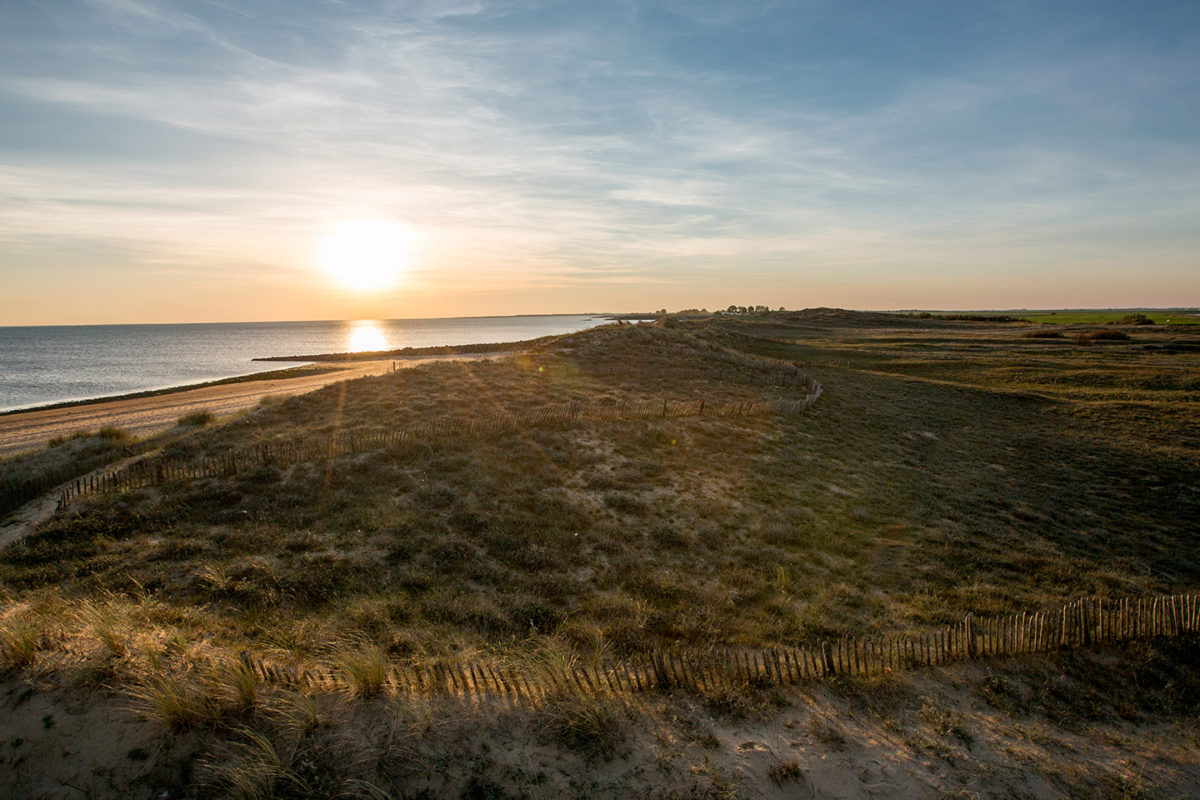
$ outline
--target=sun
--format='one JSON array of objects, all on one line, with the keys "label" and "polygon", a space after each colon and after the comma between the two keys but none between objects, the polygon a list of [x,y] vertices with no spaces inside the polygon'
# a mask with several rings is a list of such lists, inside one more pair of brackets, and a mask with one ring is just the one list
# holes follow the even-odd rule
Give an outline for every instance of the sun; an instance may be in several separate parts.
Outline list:
[{"label": "sun", "polygon": [[407,266],[411,252],[411,235],[405,227],[395,221],[376,219],[355,219],[342,221],[333,226],[322,243],[320,261],[329,274],[346,287],[356,291],[372,291],[386,288],[394,284],[402,270]]}]

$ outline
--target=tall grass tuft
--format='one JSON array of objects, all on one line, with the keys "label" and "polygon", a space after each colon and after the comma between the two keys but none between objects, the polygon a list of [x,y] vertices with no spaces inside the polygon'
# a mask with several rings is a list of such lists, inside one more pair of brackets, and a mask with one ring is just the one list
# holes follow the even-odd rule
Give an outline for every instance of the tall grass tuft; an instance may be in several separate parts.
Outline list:
[{"label": "tall grass tuft", "polygon": [[628,732],[625,718],[616,711],[610,701],[597,697],[572,696],[553,697],[539,713],[536,728],[543,740],[560,745],[589,759],[598,758],[607,761],[612,759],[627,739]]},{"label": "tall grass tuft", "polygon": [[42,631],[35,621],[25,617],[19,617],[0,626],[0,653],[8,667],[17,669],[31,666],[36,660],[42,639]]},{"label": "tall grass tuft", "polygon": [[198,681],[194,675],[164,672],[145,676],[140,684],[129,691],[137,709],[146,717],[163,723],[174,730],[181,731],[203,726],[215,720],[217,713],[216,705],[203,684]]},{"label": "tall grass tuft", "polygon": [[344,796],[351,798],[360,798],[364,800],[394,800],[394,795],[373,783],[359,779],[352,779],[344,782]]},{"label": "tall grass tuft", "polygon": [[289,693],[285,697],[282,707],[279,726],[284,733],[298,740],[308,735],[314,731],[332,724],[333,719],[323,711],[316,698],[310,695]]},{"label": "tall grass tuft", "polygon": [[228,744],[212,757],[201,763],[201,768],[206,774],[204,782],[222,795],[240,800],[266,800],[277,797],[285,787],[300,796],[312,796],[311,788],[283,761],[270,738],[263,733],[249,729],[242,729],[244,741]]},{"label": "tall grass tuft", "polygon": [[235,713],[243,713],[257,706],[260,699],[258,689],[260,679],[251,665],[239,659],[229,659],[216,664],[209,674],[208,681],[215,695]]},{"label": "tall grass tuft", "polygon": [[129,636],[132,625],[121,613],[110,597],[108,602],[90,602],[83,604],[74,615],[75,620],[82,629],[88,631],[108,649],[111,654],[117,657],[125,657],[129,651]]},{"label": "tall grass tuft", "polygon": [[580,664],[579,656],[568,644],[557,638],[545,636],[534,636],[527,640],[525,657],[526,667],[532,675],[536,675],[544,686],[564,686],[567,694],[576,691],[569,677]]},{"label": "tall grass tuft", "polygon": [[377,644],[362,644],[358,648],[345,653],[339,660],[339,665],[344,673],[352,692],[357,696],[366,697],[378,694],[383,690],[387,679],[388,665],[386,654]]}]

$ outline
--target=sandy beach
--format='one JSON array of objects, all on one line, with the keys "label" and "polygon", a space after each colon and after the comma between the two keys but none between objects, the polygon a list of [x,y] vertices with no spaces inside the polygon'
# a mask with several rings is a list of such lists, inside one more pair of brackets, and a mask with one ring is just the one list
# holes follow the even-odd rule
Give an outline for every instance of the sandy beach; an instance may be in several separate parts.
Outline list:
[{"label": "sandy beach", "polygon": [[350,362],[337,371],[293,378],[256,380],[184,390],[147,397],[129,398],[67,407],[33,410],[0,416],[0,458],[44,446],[54,436],[68,436],[77,431],[93,431],[110,424],[137,436],[149,435],[173,427],[183,415],[206,409],[221,417],[254,407],[265,397],[302,394],[339,381],[389,372],[395,365],[406,368],[436,360],[461,360],[481,357],[469,355],[457,355]]}]

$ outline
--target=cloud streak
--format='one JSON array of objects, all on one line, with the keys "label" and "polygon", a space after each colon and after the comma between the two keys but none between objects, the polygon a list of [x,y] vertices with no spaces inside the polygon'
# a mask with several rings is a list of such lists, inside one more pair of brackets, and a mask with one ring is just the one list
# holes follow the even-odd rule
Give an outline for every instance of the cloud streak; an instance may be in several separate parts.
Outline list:
[{"label": "cloud streak", "polygon": [[[26,3],[7,34],[0,99],[22,122],[0,136],[0,268],[35,271],[54,241],[125,255],[104,263],[117,284],[157,270],[230,276],[251,268],[257,281],[303,282],[322,230],[343,217],[385,214],[406,221],[423,242],[407,293],[389,298],[399,316],[452,312],[462,302],[437,287],[469,285],[510,295],[505,312],[561,310],[579,286],[595,285],[598,307],[628,302],[632,294],[605,294],[614,283],[655,293],[636,305],[673,305],[656,291],[675,286],[679,305],[718,305],[721,296],[771,292],[770,304],[805,304],[814,283],[851,269],[854,283],[887,288],[897,302],[861,301],[840,288],[814,301],[850,305],[920,306],[918,289],[954,266],[964,303],[984,296],[998,270],[1028,287],[1028,305],[1067,303],[1052,274],[1092,262],[1117,306],[1131,287],[1162,284],[1161,295],[1128,297],[1128,305],[1197,295],[1198,281],[1179,270],[1200,243],[1194,229],[1200,152],[1192,134],[1198,113],[1196,20],[1173,19],[1170,31],[1104,20],[1103,14],[986,6],[948,21],[917,9],[878,19],[879,10],[821,3],[704,4],[626,3],[587,8],[553,3],[255,4],[250,12],[229,4],[99,0],[74,6]],[[314,278],[310,298],[295,309],[263,310],[271,318],[341,314]],[[1161,272],[1150,281],[1113,265],[1148,258]],[[7,319],[29,298],[0,296]]]}]

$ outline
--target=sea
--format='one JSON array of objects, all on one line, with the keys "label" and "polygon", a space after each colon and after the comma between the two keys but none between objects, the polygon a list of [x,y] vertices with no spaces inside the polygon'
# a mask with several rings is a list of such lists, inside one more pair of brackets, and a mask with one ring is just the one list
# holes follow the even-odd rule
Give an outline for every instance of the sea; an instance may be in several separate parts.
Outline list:
[{"label": "sea", "polygon": [[604,315],[544,315],[528,316],[382,320],[0,327],[0,412],[193,384],[294,366],[290,363],[252,361],[262,357],[373,351],[418,347],[512,342],[577,331],[609,322]]}]

